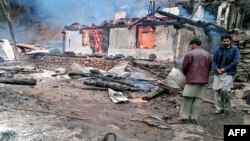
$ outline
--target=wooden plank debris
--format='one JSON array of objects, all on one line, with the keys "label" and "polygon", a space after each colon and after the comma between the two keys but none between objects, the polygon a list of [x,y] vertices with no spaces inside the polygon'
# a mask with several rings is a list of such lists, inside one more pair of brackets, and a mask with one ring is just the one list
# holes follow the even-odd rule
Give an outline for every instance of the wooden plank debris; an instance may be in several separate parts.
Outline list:
[{"label": "wooden plank debris", "polygon": [[121,85],[121,84],[108,81],[96,80],[86,80],[85,79],[84,84],[92,86],[107,88],[110,88],[117,91],[131,91],[135,92],[140,91],[142,90],[138,88],[128,87],[130,86]]},{"label": "wooden plank debris", "polygon": [[167,78],[166,77],[161,75],[146,67],[135,61],[131,60],[131,62],[135,65],[136,65],[145,70],[160,78],[163,79]]}]

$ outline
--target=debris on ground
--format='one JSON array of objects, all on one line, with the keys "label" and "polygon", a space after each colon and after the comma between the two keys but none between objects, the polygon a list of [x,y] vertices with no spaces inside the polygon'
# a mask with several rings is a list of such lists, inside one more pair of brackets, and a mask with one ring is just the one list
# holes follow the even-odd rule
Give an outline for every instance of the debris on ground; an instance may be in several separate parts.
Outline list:
[{"label": "debris on ground", "polygon": [[[93,67],[88,67],[77,64],[72,64],[70,68],[59,67],[52,69],[44,69],[38,69],[36,64],[32,63],[28,64],[35,67],[18,67],[12,63],[0,68],[7,72],[15,71],[9,79],[32,78],[37,79],[36,85],[32,86],[13,85],[3,84],[4,89],[1,90],[0,101],[1,113],[5,115],[8,114],[9,118],[1,121],[2,125],[11,131],[16,132],[15,140],[26,139],[39,139],[44,140],[52,139],[56,140],[60,138],[50,136],[54,133],[49,131],[53,129],[58,130],[60,135],[66,139],[72,139],[72,137],[76,139],[99,138],[103,138],[105,134],[98,134],[105,132],[115,132],[117,139],[132,138],[136,136],[138,139],[145,140],[159,138],[159,140],[165,140],[161,138],[173,139],[177,134],[183,138],[195,138],[204,139],[209,138],[205,135],[187,133],[192,129],[179,131],[180,127],[177,125],[169,125],[168,121],[178,117],[181,98],[180,90],[175,87],[171,88],[163,83],[158,83],[163,80],[167,81],[169,79],[163,79],[140,67],[134,66],[128,62],[121,66],[122,70],[127,75],[118,75],[122,73],[113,73]],[[203,105],[211,109],[205,111],[201,117],[201,126],[211,126],[206,123],[207,114],[212,114],[213,105],[210,96],[203,99],[210,104]],[[16,118],[16,122],[24,120],[26,124],[37,125],[29,129],[18,124],[16,127],[10,126],[9,122]],[[99,128],[96,132],[89,134],[91,129],[96,129],[96,123]],[[167,72],[170,73],[174,65],[168,65]],[[46,126],[43,130],[44,134],[39,129],[44,122]],[[221,134],[208,129],[215,136],[221,136]],[[23,119],[22,114],[29,115],[26,120]],[[124,101],[128,104],[113,104],[111,103],[119,103]],[[5,88],[11,86],[13,90],[9,91]],[[160,133],[162,137],[157,137],[155,133]],[[0,132],[5,132],[7,131],[0,128]],[[61,133],[70,133],[63,135]],[[232,116],[236,117],[232,112]],[[232,121],[225,121],[228,123]],[[238,119],[239,123],[241,119]]]},{"label": "debris on ground", "polygon": [[124,96],[122,92],[118,92],[113,90],[109,88],[108,91],[110,97],[112,101],[112,102],[116,104],[117,103],[128,102],[129,101],[127,97]]},{"label": "debris on ground", "polygon": [[[0,132],[0,141],[55,141],[59,140],[90,141],[182,141],[187,140],[198,141],[223,140],[223,134],[224,125],[239,124],[250,124],[250,54],[250,32],[241,28],[247,25],[249,18],[243,16],[249,13],[245,7],[240,7],[240,3],[227,1],[213,2],[204,1],[194,2],[186,1],[164,2],[150,1],[147,10],[143,9],[142,1],[130,2],[116,3],[113,9],[107,10],[101,14],[102,19],[115,13],[105,13],[111,11],[123,10],[115,14],[115,19],[108,21],[99,22],[100,8],[91,7],[93,11],[98,9],[99,17],[93,12],[89,12],[91,18],[83,17],[84,25],[74,21],[73,24],[64,26],[64,20],[68,23],[77,18],[76,10],[86,10],[75,3],[67,4],[62,2],[64,8],[68,5],[77,9],[73,10],[66,10],[70,15],[63,15],[62,21],[55,11],[65,14],[65,10],[55,10],[54,6],[53,12],[48,9],[49,14],[42,10],[46,5],[33,7],[37,3],[24,4],[20,2],[12,1],[9,6],[14,9],[12,14],[17,37],[17,50],[20,56],[20,60],[15,60],[13,45],[5,32],[9,30],[5,18],[0,14]],[[231,108],[222,115],[214,115],[215,106],[213,98],[215,93],[211,88],[213,77],[212,72],[203,99],[202,110],[196,123],[190,122],[184,124],[170,124],[171,121],[178,119],[182,98],[182,91],[185,85],[185,76],[180,69],[185,53],[189,50],[188,45],[193,36],[201,38],[204,48],[212,54],[215,48],[220,46],[220,35],[228,33],[232,34],[234,38],[234,43],[240,51],[240,63],[231,95]],[[97,20],[94,22],[101,24],[90,24],[91,20]],[[215,20],[205,19],[208,15]],[[156,5],[165,6],[157,9]],[[134,19],[128,16],[135,14]],[[189,17],[183,16],[190,13]],[[45,12],[41,16],[40,11]]]},{"label": "debris on ground", "polygon": [[4,132],[0,132],[0,141],[5,141],[14,140],[17,135],[14,131],[6,131]]}]

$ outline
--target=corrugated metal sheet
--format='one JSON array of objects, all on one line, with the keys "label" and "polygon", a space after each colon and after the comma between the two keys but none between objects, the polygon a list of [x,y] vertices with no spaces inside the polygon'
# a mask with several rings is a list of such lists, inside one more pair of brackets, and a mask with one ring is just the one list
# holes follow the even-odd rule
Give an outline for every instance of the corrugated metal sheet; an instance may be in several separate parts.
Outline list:
[{"label": "corrugated metal sheet", "polygon": [[181,72],[181,70],[174,68],[173,68],[170,73],[167,77],[167,79],[163,81],[164,84],[162,85],[165,85],[175,89],[183,89],[185,85],[186,79],[185,75]]}]

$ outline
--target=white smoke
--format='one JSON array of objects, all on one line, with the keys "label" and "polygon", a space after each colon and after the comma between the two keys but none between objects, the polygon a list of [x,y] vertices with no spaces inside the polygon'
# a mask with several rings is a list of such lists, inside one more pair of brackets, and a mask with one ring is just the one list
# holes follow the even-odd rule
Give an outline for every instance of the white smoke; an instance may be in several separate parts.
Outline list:
[{"label": "white smoke", "polygon": [[59,25],[66,25],[70,24],[74,22],[79,22],[83,24],[89,25],[93,23],[100,23],[105,20],[109,20],[114,19],[115,13],[121,10],[125,9],[129,17],[136,17],[141,10],[147,10],[146,8],[149,3],[149,0],[31,0],[11,0],[24,6],[28,12],[37,16],[42,20],[49,22],[55,23]]}]

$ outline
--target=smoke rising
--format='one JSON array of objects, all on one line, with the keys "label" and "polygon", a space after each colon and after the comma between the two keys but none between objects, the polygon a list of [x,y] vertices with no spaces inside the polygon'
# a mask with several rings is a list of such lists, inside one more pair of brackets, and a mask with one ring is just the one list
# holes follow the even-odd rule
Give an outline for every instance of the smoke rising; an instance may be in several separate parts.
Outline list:
[{"label": "smoke rising", "polygon": [[[201,15],[203,15],[203,19],[198,19],[205,22],[207,22],[215,23],[216,18],[215,15],[213,15],[210,11],[205,8],[207,7],[204,7],[204,11],[205,12]],[[180,14],[180,15],[184,17],[189,18],[191,17],[193,11],[190,9],[188,9],[183,6],[179,6]],[[204,12],[203,11],[199,11],[199,10],[197,11],[195,12]]]},{"label": "smoke rising", "polygon": [[90,25],[90,24],[94,23],[98,24],[105,20],[109,20],[114,19],[115,12],[122,10],[127,11],[127,16],[132,17],[136,17],[138,13],[143,10],[147,11],[147,7],[149,0],[31,0],[12,0],[12,2],[20,5],[24,7],[26,11],[30,14],[36,15],[40,20],[59,25],[68,25],[74,22],[78,22],[82,24]]},{"label": "smoke rising", "polygon": [[[127,17],[131,17],[146,16],[150,0],[11,0],[12,3],[17,4],[23,7],[27,13],[37,17],[41,21],[62,26],[71,24],[75,22],[78,22],[82,24],[89,25],[93,23],[98,24],[105,20],[109,20],[114,19],[115,12],[122,11],[126,11]],[[205,9],[204,17],[203,21],[210,22],[214,22],[216,18]],[[185,17],[189,17],[192,13],[181,6],[180,11],[181,15]],[[166,7],[168,2],[164,0],[156,0],[156,7]]]},{"label": "smoke rising", "polygon": [[[149,0],[10,0],[13,5],[17,5],[21,7],[28,13],[19,18],[22,20],[14,19],[15,29],[17,35],[17,39],[23,42],[29,39],[36,41],[42,38],[45,42],[49,36],[47,35],[54,35],[58,30],[58,34],[56,39],[54,40],[59,39],[61,30],[65,25],[69,25],[75,22],[86,25],[91,25],[92,23],[99,24],[105,20],[109,20],[114,19],[115,13],[119,11],[126,11],[128,17],[133,17],[144,16],[147,14],[149,6]],[[185,17],[189,17],[193,13],[188,10],[180,6],[180,10],[181,15]],[[214,22],[215,19],[212,14],[205,10],[204,17],[205,15],[205,21]],[[156,8],[160,6],[162,8],[168,5],[168,0],[156,0]],[[2,27],[2,28],[0,24],[0,28],[2,32],[0,35],[1,38],[8,38],[8,36],[3,33],[8,33],[8,30],[5,32],[1,29],[7,29],[7,26]],[[53,32],[48,34],[47,31],[51,31],[56,30]]]}]

